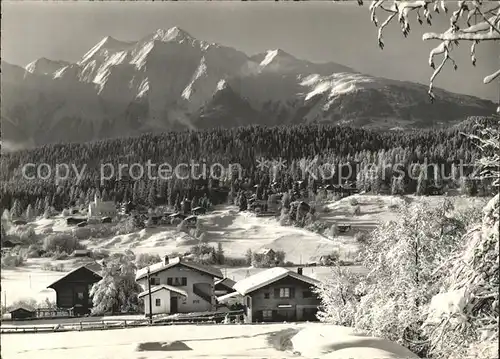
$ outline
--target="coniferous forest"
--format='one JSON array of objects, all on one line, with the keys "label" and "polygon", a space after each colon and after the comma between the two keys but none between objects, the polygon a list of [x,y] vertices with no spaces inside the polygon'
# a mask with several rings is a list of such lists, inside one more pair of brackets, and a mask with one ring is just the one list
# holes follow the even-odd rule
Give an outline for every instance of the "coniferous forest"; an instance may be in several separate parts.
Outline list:
[{"label": "coniferous forest", "polygon": [[[489,182],[472,179],[473,168],[467,165],[475,162],[480,154],[473,140],[465,134],[476,130],[472,123],[464,123],[460,126],[444,130],[396,131],[382,132],[357,128],[313,124],[309,125],[270,127],[251,126],[232,129],[219,128],[201,131],[170,132],[159,134],[145,134],[139,137],[112,139],[94,142],[48,145],[34,149],[3,154],[1,160],[1,210],[12,207],[16,201],[16,211],[23,211],[29,204],[40,214],[48,205],[60,210],[71,205],[88,203],[97,191],[103,198],[117,202],[132,201],[146,205],[175,204],[180,199],[207,196],[213,204],[227,201],[227,196],[258,185],[257,196],[264,200],[271,191],[302,190],[316,192],[327,184],[339,185],[348,181],[356,185],[358,191],[399,194],[427,194],[444,193],[449,190],[459,190],[468,195],[486,195],[491,193]],[[154,176],[140,175],[126,166],[118,176],[118,165],[146,164],[148,160],[153,164],[167,163],[173,167],[181,163],[206,164],[204,177],[157,178],[154,166],[151,172]],[[36,165],[47,164],[52,170],[51,176],[38,178],[33,167],[26,172],[32,179],[23,177],[23,166],[29,163]],[[53,169],[59,164],[70,165],[68,179],[56,181]],[[281,160],[284,165],[271,171],[258,165],[262,159],[269,161]],[[221,178],[219,169],[208,175],[208,169],[215,162],[232,169]],[[113,177],[108,170],[104,181],[101,174],[103,164],[116,169]],[[350,175],[345,175],[343,167],[347,164],[351,166]],[[82,172],[81,178],[77,177],[71,166]],[[203,167],[198,167],[195,172],[200,177]],[[242,171],[228,165],[239,164]],[[443,170],[435,171],[433,165],[437,165]],[[457,168],[459,164],[463,164],[461,173]]]}]

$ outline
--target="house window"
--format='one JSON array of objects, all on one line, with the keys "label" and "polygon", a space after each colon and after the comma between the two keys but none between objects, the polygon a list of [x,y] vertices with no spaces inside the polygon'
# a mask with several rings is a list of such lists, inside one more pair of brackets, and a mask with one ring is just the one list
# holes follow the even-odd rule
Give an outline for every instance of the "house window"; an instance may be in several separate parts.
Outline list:
[{"label": "house window", "polygon": [[266,292],[268,293],[264,293],[264,297],[265,299],[269,299],[270,297],[270,293]]},{"label": "house window", "polygon": [[312,292],[308,290],[307,291],[303,291],[303,298],[311,298],[312,296]]},{"label": "house window", "polygon": [[263,320],[268,320],[272,319],[272,310],[263,310],[262,312]]},{"label": "house window", "polygon": [[279,295],[280,298],[289,298],[290,296],[290,288],[280,288]]},{"label": "house window", "polygon": [[167,279],[167,283],[168,285],[177,286],[187,286],[187,277],[177,277],[173,278],[169,278]]},{"label": "house window", "polygon": [[198,304],[201,302],[198,300],[193,300],[193,304]]},{"label": "house window", "polygon": [[155,299],[155,306],[159,307],[160,305],[161,307],[161,300],[162,299],[159,298]]},{"label": "house window", "polygon": [[77,296],[79,300],[83,300],[84,298],[84,294],[83,292],[79,292],[78,291]]},{"label": "house window", "polygon": [[151,277],[150,280],[150,284],[153,285],[160,285],[160,278],[158,277]]}]

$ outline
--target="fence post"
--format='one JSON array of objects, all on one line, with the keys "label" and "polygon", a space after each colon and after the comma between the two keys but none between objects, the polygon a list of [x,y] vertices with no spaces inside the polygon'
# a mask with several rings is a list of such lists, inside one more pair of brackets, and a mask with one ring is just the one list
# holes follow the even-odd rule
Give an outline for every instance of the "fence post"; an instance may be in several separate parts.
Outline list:
[{"label": "fence post", "polygon": [[83,325],[81,320],[80,322],[80,331],[84,330],[83,329]]},{"label": "fence post", "polygon": [[125,329],[127,326],[127,322],[125,319],[124,324]]}]

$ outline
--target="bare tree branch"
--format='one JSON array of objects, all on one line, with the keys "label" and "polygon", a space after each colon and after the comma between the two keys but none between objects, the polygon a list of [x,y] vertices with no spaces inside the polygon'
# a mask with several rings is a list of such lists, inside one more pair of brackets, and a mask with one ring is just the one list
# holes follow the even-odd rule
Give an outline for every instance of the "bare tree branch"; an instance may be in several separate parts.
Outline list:
[{"label": "bare tree branch", "polygon": [[[448,61],[452,62],[456,71],[457,65],[450,54],[454,47],[459,45],[460,41],[472,41],[471,50],[471,62],[475,66],[477,61],[475,53],[477,44],[483,41],[500,41],[500,1],[464,0],[456,1],[457,8],[450,16],[450,27],[441,33],[432,32],[426,33],[422,36],[422,40],[440,40],[441,44],[432,49],[429,55],[429,65],[435,70],[431,77],[429,87],[429,97],[434,101],[433,82]],[[380,9],[389,14],[378,30],[378,38],[379,46],[383,49],[385,45],[383,39],[383,31],[396,16],[401,26],[401,31],[406,38],[410,31],[409,14],[415,10],[418,23],[423,24],[421,10],[428,24],[432,25],[431,5],[434,12],[439,13],[441,8],[445,13],[449,12],[445,0],[409,0],[405,1],[397,0],[373,0],[369,8],[372,22],[378,27],[377,9]],[[483,83],[490,83],[499,76],[500,70],[484,78]],[[434,67],[434,56],[443,55],[443,59],[438,67]],[[477,23],[470,25],[472,17],[480,19]],[[465,21],[467,27],[461,28],[460,21]],[[363,5],[363,0],[358,0],[358,4]],[[386,3],[391,3],[390,7],[386,7]]]}]

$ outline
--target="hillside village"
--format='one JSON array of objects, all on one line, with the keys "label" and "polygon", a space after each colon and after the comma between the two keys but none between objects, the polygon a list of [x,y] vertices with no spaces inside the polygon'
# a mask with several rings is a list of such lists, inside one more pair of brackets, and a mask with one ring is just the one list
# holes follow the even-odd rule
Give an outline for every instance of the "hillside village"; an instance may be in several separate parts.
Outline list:
[{"label": "hillside village", "polygon": [[[126,313],[141,313],[155,317],[181,313],[208,313],[242,311],[240,321],[249,322],[317,320],[315,315],[321,301],[314,290],[329,271],[328,266],[343,266],[355,272],[361,271],[357,254],[365,238],[380,224],[395,218],[397,211],[409,201],[439,201],[439,197],[404,197],[356,195],[352,186],[325,186],[322,200],[301,198],[299,191],[270,195],[266,201],[256,199],[258,186],[252,191],[241,192],[233,205],[220,205],[215,208],[204,198],[199,202],[204,205],[193,207],[192,201],[185,199],[173,211],[137,206],[131,201],[120,204],[102,200],[97,194],[88,206],[76,206],[38,218],[23,217],[9,220],[7,211],[2,219],[9,229],[2,237],[2,265],[6,274],[10,265],[21,268],[31,262],[42,263],[41,270],[57,273],[57,279],[45,286],[40,293],[47,293],[47,288],[55,291],[41,305],[26,304],[26,297],[2,305],[3,313],[10,312],[13,320],[18,316],[29,318],[66,317]],[[136,263],[126,269],[133,272],[134,285],[129,284],[128,292],[134,299],[124,301],[100,297],[92,285],[121,276],[108,271],[123,270],[122,260],[127,257]],[[231,240],[231,222],[246,221],[249,228]],[[248,236],[253,231],[257,231],[257,236],[272,229],[268,244]],[[457,197],[456,202],[466,205],[475,199]],[[2,280],[3,289],[7,288],[5,275]],[[99,299],[107,302],[101,306]],[[52,259],[51,264],[43,258]]]},{"label": "hillside village", "polygon": [[[246,266],[283,269],[287,276],[297,281],[297,276],[307,283],[318,283],[315,279],[302,275],[302,267],[284,269],[279,266],[313,266],[332,264],[340,258],[339,253],[335,254],[333,245],[309,258],[305,256],[295,263],[285,258],[289,248],[263,246],[239,252],[238,257],[234,256],[234,249],[224,253],[223,244],[218,241],[217,246],[210,246],[206,237],[212,234],[202,228],[207,219],[215,222],[223,217],[207,205],[207,201],[203,197],[200,202],[206,206],[197,206],[193,208],[192,201],[185,199],[175,211],[165,211],[161,214],[161,208],[151,209],[139,208],[131,202],[116,204],[111,201],[103,201],[97,194],[88,206],[75,206],[65,209],[59,214],[55,213],[42,219],[30,219],[30,214],[11,220],[9,232],[2,236],[2,245],[4,269],[10,259],[30,257],[28,261],[43,257],[63,260],[88,261],[85,265],[70,270],[57,265],[51,268],[49,264],[44,268],[68,273],[47,287],[57,291],[55,306],[61,313],[54,311],[54,315],[90,315],[92,299],[90,293],[91,286],[103,278],[100,274],[108,255],[96,242],[107,239],[91,238],[92,234],[120,224],[131,227],[123,237],[150,230],[176,232],[190,244],[191,250],[169,257],[164,248],[155,248],[157,256],[144,252],[150,261],[158,258],[158,262],[137,270],[136,281],[143,290],[134,294],[143,302],[142,307],[147,307],[149,292],[157,305],[152,310],[154,314],[166,314],[180,312],[214,312],[220,309],[227,310],[235,306],[235,298],[231,295],[226,299],[223,295],[235,293],[233,279],[223,277],[221,270],[210,265],[237,267]],[[249,218],[258,218],[276,223],[287,219],[280,218],[283,195],[273,195],[268,201],[256,200],[256,192],[240,193],[236,210]],[[309,204],[302,200],[291,201],[300,194],[286,193],[284,199],[290,211],[290,218],[304,221],[307,215],[312,216],[314,212]],[[166,265],[170,268],[181,266],[191,274],[201,273],[210,274],[207,278],[195,283],[191,277],[164,275],[159,279],[157,267],[163,270]],[[150,268],[152,289],[140,281],[144,278],[146,268]],[[26,236],[35,243],[38,236],[43,243],[42,247],[32,243],[26,248]],[[45,319],[50,311],[45,308],[35,308]],[[291,287],[284,298],[294,298],[295,289]],[[240,292],[239,308],[244,307],[245,300]],[[275,318],[261,313],[253,317],[271,319]],[[350,226],[340,225],[338,232],[350,230]],[[48,227],[48,223],[59,224],[60,228]],[[337,192],[332,187],[331,196],[339,196]],[[137,248],[132,240],[128,250]],[[118,254],[112,245],[106,247]],[[4,224],[10,222],[5,213]],[[33,227],[35,223],[45,223],[38,227]],[[229,307],[225,305],[227,299],[232,303]],[[71,241],[73,248],[65,249]],[[216,292],[222,294],[221,300],[216,296]],[[326,242],[333,242],[324,238],[319,238]],[[47,249],[52,246],[56,253]],[[311,293],[305,298],[314,298]],[[305,316],[311,319],[311,313]],[[185,288],[192,288],[186,293]],[[188,297],[190,305],[186,306]],[[122,308],[112,308],[118,311]],[[149,310],[143,310],[148,315]]]}]

